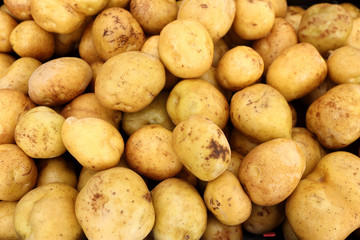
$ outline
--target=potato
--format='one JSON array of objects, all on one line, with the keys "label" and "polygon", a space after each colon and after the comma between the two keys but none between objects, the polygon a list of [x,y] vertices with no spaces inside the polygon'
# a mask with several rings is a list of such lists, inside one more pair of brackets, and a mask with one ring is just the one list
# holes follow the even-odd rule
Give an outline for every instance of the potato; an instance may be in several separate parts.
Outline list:
[{"label": "potato", "polygon": [[298,240],[298,239],[291,227],[287,219],[285,217],[285,219],[282,224],[282,232],[284,236],[284,239],[287,240]]},{"label": "potato", "polygon": [[275,13],[275,17],[279,17],[282,18],[286,16],[287,8],[287,1],[285,0],[270,0],[272,8],[273,8]]},{"label": "potato", "polygon": [[72,240],[83,239],[83,232],[75,216],[75,203],[78,193],[74,188],[67,184],[61,183],[50,183],[36,188],[27,193],[18,203],[15,210],[14,221],[15,230],[20,240],[21,239],[64,239]]},{"label": "potato", "polygon": [[101,59],[105,61],[118,54],[128,51],[136,51],[141,49],[141,47],[145,40],[145,36],[143,31],[141,27],[137,21],[130,12],[122,8],[114,7],[103,10],[104,11],[98,14],[94,21],[92,28],[92,33],[93,43],[98,55]]},{"label": "potato", "polygon": [[17,203],[18,202],[12,201],[0,201],[0,239],[9,240],[18,240],[18,238],[16,234],[13,222],[15,210]]},{"label": "potato", "polygon": [[159,181],[172,177],[179,173],[183,166],[173,147],[172,141],[172,132],[160,125],[154,124],[150,124],[142,127],[137,130],[128,138],[125,150],[126,160],[131,169],[142,175],[146,176],[148,178]]},{"label": "potato", "polygon": [[175,85],[171,91],[166,104],[167,111],[175,126],[192,115],[201,115],[208,118],[222,129],[226,125],[229,118],[229,104],[224,96],[216,87],[202,79],[184,79]]},{"label": "potato", "polygon": [[43,64],[34,71],[30,77],[28,85],[28,93],[32,101],[33,101],[39,105],[50,106],[58,106],[66,103],[72,100],[79,95],[84,92],[86,88],[89,84],[92,78],[92,72],[89,64],[80,58],[76,57],[61,57],[59,58],[53,59]]},{"label": "potato", "polygon": [[108,4],[107,4],[106,8],[116,7],[127,8],[129,4],[130,0],[108,0]]},{"label": "potato", "polygon": [[16,60],[15,57],[9,54],[4,53],[0,53],[0,74],[4,74],[2,73]]},{"label": "potato", "polygon": [[4,11],[0,11],[0,52],[4,53],[8,53],[12,52],[12,48],[10,42],[10,37],[11,33],[18,23],[13,17],[6,12]]},{"label": "potato", "polygon": [[263,60],[264,64],[264,71],[266,72],[271,64],[283,51],[292,46],[298,43],[297,34],[289,22],[283,18],[275,18],[273,26],[270,32],[263,38],[256,40],[252,43],[252,48],[260,55]]},{"label": "potato", "polygon": [[253,40],[262,38],[266,36],[270,32],[274,22],[275,16],[275,11],[272,6],[271,0],[252,1],[244,0],[236,0],[236,11],[235,18],[233,24],[234,29],[237,34],[243,39],[248,40]]},{"label": "potato", "polygon": [[66,150],[61,137],[61,129],[65,119],[51,108],[44,106],[38,106],[28,111],[21,117],[16,126],[14,135],[16,144],[30,157],[35,158],[48,158],[57,157],[63,154]]},{"label": "potato", "polygon": [[243,156],[239,153],[234,150],[231,150],[231,158],[229,166],[228,166],[227,170],[231,172],[235,175],[238,176],[239,170]]},{"label": "potato", "polygon": [[230,101],[231,98],[233,93],[232,91],[225,89],[222,87],[221,87],[216,78],[216,68],[212,66],[206,73],[199,77],[199,79],[202,79],[208,82],[218,89],[225,97],[228,100],[226,101]]},{"label": "potato", "polygon": [[71,7],[75,9],[75,10],[84,14],[87,16],[90,16],[98,14],[99,12],[105,8],[109,1],[110,0],[99,0],[95,1],[91,0],[71,0],[66,1],[71,5]]},{"label": "potato", "polygon": [[13,143],[15,142],[14,136],[15,128],[18,122],[19,116],[36,106],[27,96],[19,91],[10,89],[0,89],[0,144]]},{"label": "potato", "polygon": [[119,127],[122,117],[122,112],[114,110],[109,109],[100,104],[94,93],[88,92],[90,93],[85,93],[80,95],[74,99],[69,103],[62,109],[61,114],[65,119],[72,116],[77,118],[94,117],[102,119],[112,124],[115,128]]},{"label": "potato", "polygon": [[285,217],[285,206],[284,202],[275,205],[269,206],[263,206],[252,203],[252,211],[250,217],[242,225],[245,230],[253,234],[263,234],[271,231],[281,224]]},{"label": "potato", "polygon": [[[149,54],[138,51],[129,51],[117,55],[106,61],[99,71],[95,84],[95,94],[101,104],[106,107],[115,110],[119,110],[125,112],[135,112],[143,109],[149,105],[160,92],[163,88],[165,84],[165,68],[159,59]],[[118,68],[118,66],[123,66],[122,68]]]},{"label": "potato", "polygon": [[357,6],[352,3],[348,2],[343,2],[345,3],[339,3],[339,5],[345,9],[350,15],[353,19],[358,18],[356,17],[360,17],[360,10]]},{"label": "potato", "polygon": [[329,79],[328,74],[327,76],[323,82],[315,89],[311,92],[305,96],[301,98],[301,101],[307,105],[309,105],[308,106],[318,98],[328,91],[330,89],[336,85],[336,84]]},{"label": "potato", "polygon": [[298,184],[304,172],[306,162],[304,154],[302,150],[295,141],[289,139],[277,138],[266,142],[259,145],[250,151],[242,160],[239,170],[239,177],[240,181],[243,186],[245,191],[248,195],[253,203],[264,206],[269,206],[278,204],[286,199],[294,190]]},{"label": "potato", "polygon": [[292,117],[292,127],[295,127],[296,126],[298,121],[298,117],[297,110],[292,103],[289,103],[290,109],[291,109]]},{"label": "potato", "polygon": [[129,169],[121,167],[116,167],[102,171],[94,175],[80,191],[76,200],[75,207],[76,216],[88,239],[127,239],[130,235],[133,240],[141,240],[145,238],[151,230],[154,225],[155,217],[154,205],[149,191],[143,179],[136,173]]},{"label": "potato", "polygon": [[239,240],[243,239],[243,231],[241,225],[231,226],[230,226],[223,224],[216,219],[212,214],[208,214],[206,230],[201,238],[203,240],[215,240],[220,239],[235,240]]},{"label": "potato", "polygon": [[251,150],[258,145],[260,144],[258,143],[253,141],[248,137],[235,128],[233,129],[232,129],[230,134],[230,138],[229,142],[230,142],[231,149],[235,151],[241,155],[244,156]]},{"label": "potato", "polygon": [[78,178],[77,187],[76,187],[79,192],[82,190],[82,189],[91,178],[94,175],[101,171],[89,169],[84,167],[82,167]]},{"label": "potato", "polygon": [[291,227],[299,239],[344,239],[360,226],[360,221],[359,217],[360,191],[359,187],[360,179],[359,171],[360,167],[360,158],[350,152],[336,151],[325,155],[320,161],[316,167],[305,179],[301,180],[296,189],[286,201],[286,207],[285,209],[287,218]]},{"label": "potato", "polygon": [[173,21],[177,18],[178,9],[176,5],[176,0],[162,0],[158,1],[150,0],[131,0],[130,3],[130,12],[139,23],[144,31],[149,34],[159,34],[162,29],[169,23]]},{"label": "potato", "polygon": [[179,173],[174,177],[179,178],[186,181],[195,187],[197,187],[199,181],[198,180],[196,176],[190,172],[187,168],[183,167]]},{"label": "potato", "polygon": [[173,146],[176,153],[185,167],[199,179],[205,181],[210,181],[221,175],[227,168],[230,162],[231,156],[230,157],[231,152],[229,144],[222,130],[214,123],[206,117],[198,115],[192,115],[177,125],[173,131]]},{"label": "potato", "polygon": [[235,175],[229,171],[225,171],[225,172],[215,179],[208,182],[204,194],[204,201],[209,211],[222,223],[229,226],[235,226],[240,224],[247,220],[251,213],[251,203],[250,199],[246,194],[241,186],[240,182],[236,175]]},{"label": "potato", "polygon": [[23,152],[17,145],[13,144],[1,144],[0,147],[0,198],[1,201],[16,201],[23,197],[23,196],[35,186],[38,174],[37,166],[34,161]]},{"label": "potato", "polygon": [[342,7],[338,4],[322,3],[317,3],[306,9],[303,15],[300,23],[298,32],[299,42],[305,43],[309,43],[316,47],[319,52],[322,56],[326,56],[328,52],[344,45],[352,29],[352,19],[349,13]]},{"label": "potato", "polygon": [[229,50],[229,47],[223,38],[220,39],[214,43],[214,53],[212,65],[213,67],[217,67],[218,64],[223,55]]},{"label": "potato", "polygon": [[46,159],[41,159],[37,162],[38,170],[37,186],[39,186],[55,182],[65,183],[75,188],[76,188],[77,184],[77,176],[75,170],[74,165],[71,161],[67,160],[62,156],[54,158]]},{"label": "potato", "polygon": [[167,69],[174,75],[180,78],[196,78],[202,75],[209,70],[212,64],[214,49],[214,45],[210,35],[206,29],[198,22],[192,19],[179,19],[170,23],[164,27],[160,34],[158,46],[159,55],[161,60]]},{"label": "potato", "polygon": [[346,83],[360,83],[360,49],[352,48],[354,47],[344,46],[333,51],[327,59],[328,73],[330,80],[337,84]]},{"label": "potato", "polygon": [[124,150],[124,141],[118,130],[112,125],[106,121],[99,118],[88,117],[84,118],[69,117],[65,121],[61,130],[61,137],[66,148],[82,166],[95,170],[104,170],[115,166],[119,162]]},{"label": "potato", "polygon": [[31,12],[31,0],[4,0],[3,2],[6,7],[16,19],[24,21],[25,20],[30,20],[32,19]]},{"label": "potato", "polygon": [[95,62],[103,62],[103,61],[98,54],[96,50],[94,45],[92,33],[93,21],[86,26],[86,27],[81,37],[81,39],[79,45],[79,53],[80,57],[88,63],[91,64]]},{"label": "potato", "polygon": [[247,87],[235,93],[232,98],[230,104],[230,119],[235,128],[247,136],[254,142],[264,142],[276,138],[291,138],[292,118],[291,110],[286,100],[282,94],[270,85],[259,83]]},{"label": "potato", "polygon": [[152,200],[154,204],[155,212],[155,223],[152,230],[152,234],[155,240],[166,239],[200,239],[206,229],[207,221],[207,216],[206,207],[201,197],[195,188],[185,181],[177,178],[169,178],[159,183],[151,192]]},{"label": "potato", "polygon": [[306,115],[306,123],[307,129],[316,135],[319,141],[325,148],[334,149],[340,149],[349,145],[360,137],[360,126],[358,122],[360,118],[360,109],[357,107],[360,102],[360,86],[357,84],[345,83],[336,86],[332,88],[312,103],[307,110]]},{"label": "potato", "polygon": [[288,6],[287,9],[286,15],[284,18],[291,24],[294,29],[297,34],[298,32],[298,31],[302,16],[305,11],[305,10],[303,7],[299,6]]},{"label": "potato", "polygon": [[26,95],[28,94],[28,83],[31,75],[42,63],[38,60],[34,58],[30,57],[21,57],[16,60],[6,69],[0,73],[0,88],[5,89],[11,89],[19,91]]},{"label": "potato", "polygon": [[98,62],[94,62],[90,64],[91,70],[92,68],[93,75],[92,79],[90,83],[85,91],[94,93],[95,89],[95,84],[97,77],[98,74],[100,70],[104,63],[105,62],[99,61]]},{"label": "potato", "polygon": [[360,49],[360,17],[353,19],[353,24],[352,29],[349,36],[346,41],[345,45],[348,46],[354,47],[355,48]]},{"label": "potato", "polygon": [[181,5],[178,10],[177,19],[186,19],[190,18],[195,20],[202,24],[208,31],[214,43],[223,37],[229,30],[233,22],[235,17],[236,7],[234,0],[183,0]]},{"label": "potato", "polygon": [[245,46],[238,46],[228,50],[220,60],[216,69],[216,79],[221,87],[228,90],[234,91],[238,91],[244,88],[253,84],[259,80],[263,73],[264,69],[264,62],[261,56],[253,49],[249,47]]}]

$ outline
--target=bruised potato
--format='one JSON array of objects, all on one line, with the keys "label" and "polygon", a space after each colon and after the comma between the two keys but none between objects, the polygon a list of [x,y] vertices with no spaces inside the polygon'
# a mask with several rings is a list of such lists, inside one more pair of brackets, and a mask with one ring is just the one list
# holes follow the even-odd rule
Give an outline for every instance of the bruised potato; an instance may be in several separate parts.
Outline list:
[{"label": "bruised potato", "polygon": [[18,236],[16,234],[13,222],[15,210],[17,203],[16,201],[1,201],[0,204],[0,217],[1,215],[0,222],[0,239],[11,240],[18,240]]}]

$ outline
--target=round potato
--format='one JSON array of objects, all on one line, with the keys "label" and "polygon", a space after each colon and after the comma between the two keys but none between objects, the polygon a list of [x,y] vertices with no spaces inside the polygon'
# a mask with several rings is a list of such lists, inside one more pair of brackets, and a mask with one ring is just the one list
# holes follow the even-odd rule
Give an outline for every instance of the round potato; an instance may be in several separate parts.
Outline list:
[{"label": "round potato", "polygon": [[212,64],[214,51],[214,45],[211,37],[206,28],[196,21],[192,19],[179,19],[170,23],[164,27],[160,34],[158,46],[159,55],[161,60],[167,69],[174,75],[180,78],[196,78],[202,75],[209,70]]},{"label": "round potato", "polygon": [[360,17],[353,19],[353,26],[349,36],[345,44],[347,46],[353,47],[359,49],[360,49]]},{"label": "round potato", "polygon": [[84,118],[69,117],[65,121],[61,130],[61,137],[66,148],[82,166],[95,170],[104,170],[113,167],[118,164],[124,151],[124,141],[118,130],[112,125],[106,121],[99,118],[88,117]]},{"label": "round potato", "polygon": [[269,206],[278,204],[286,199],[294,190],[301,179],[304,171],[306,162],[304,154],[302,150],[295,141],[288,139],[279,138],[270,140],[257,146],[248,153],[242,160],[239,171],[239,177],[240,181],[243,186],[245,191],[249,196],[253,203],[264,206]]},{"label": "round potato", "polygon": [[83,239],[83,232],[75,216],[75,203],[78,193],[74,188],[67,184],[61,183],[50,183],[36,188],[27,193],[18,203],[15,210],[14,221],[15,230],[19,238],[23,240],[28,239],[53,239],[76,240]]},{"label": "round potato", "polygon": [[3,72],[17,59],[15,57],[9,54],[4,53],[0,53],[0,73],[2,76]]},{"label": "round potato", "polygon": [[66,150],[61,137],[61,129],[65,119],[51,108],[44,106],[38,106],[33,108],[24,114],[17,123],[15,130],[15,142],[27,155],[33,158],[50,158],[57,157],[63,154]]},{"label": "round potato", "polygon": [[145,40],[145,36],[143,30],[139,24],[129,11],[122,8],[114,7],[103,10],[95,19],[92,28],[92,37],[94,46],[100,58],[105,61],[118,54],[128,51],[136,51],[140,50]]},{"label": "round potato", "polygon": [[298,32],[298,31],[302,16],[305,11],[305,9],[299,6],[288,6],[287,9],[286,15],[284,18],[291,24],[294,29],[297,34]]},{"label": "round potato", "polygon": [[67,103],[85,91],[86,88],[89,84],[92,78],[92,71],[88,63],[77,57],[61,57],[49,61],[43,64],[34,71],[30,77],[28,85],[28,93],[32,101],[33,101],[39,105],[48,106],[58,106]]},{"label": "round potato", "polygon": [[18,237],[15,231],[14,224],[13,222],[15,210],[17,203],[18,202],[12,201],[0,201],[0,217],[1,215],[0,222],[0,239],[9,240],[18,240]]},{"label": "round potato", "polygon": [[23,21],[26,20],[30,20],[32,19],[31,12],[31,0],[4,0],[3,2],[6,7],[16,19]]},{"label": "round potato", "polygon": [[236,240],[243,239],[243,231],[241,225],[231,226],[230,226],[223,224],[216,219],[212,214],[208,214],[206,230],[201,238],[203,240],[214,240],[219,239]]},{"label": "round potato", "polygon": [[87,16],[90,16],[98,14],[99,12],[105,8],[109,1],[110,0],[95,0],[97,1],[91,0],[70,0],[72,1],[67,1],[75,10],[84,14]]},{"label": "round potato", "polygon": [[13,144],[0,144],[0,201],[16,201],[23,197],[23,196],[35,186],[38,174],[37,166],[34,161],[23,152],[17,145]]},{"label": "round potato", "polygon": [[6,12],[1,10],[0,13],[0,30],[1,28],[0,35],[0,40],[1,38],[0,45],[0,52],[3,53],[8,53],[12,52],[12,48],[10,42],[10,37],[11,33],[18,23],[13,17]]},{"label": "round potato", "polygon": [[292,116],[290,107],[283,95],[274,88],[266,84],[258,83],[247,87],[235,93],[232,98],[230,104],[230,117],[234,127],[255,142],[264,142],[276,138],[291,138],[292,120]]},{"label": "round potato", "polygon": [[96,50],[94,45],[92,33],[93,22],[92,20],[86,27],[83,33],[82,34],[81,39],[79,45],[79,53],[80,57],[88,63],[91,64],[97,62],[103,62],[103,61],[98,54]]},{"label": "round potato", "polygon": [[155,217],[154,205],[149,191],[143,179],[136,173],[129,169],[121,167],[115,167],[95,174],[80,191],[76,200],[75,209],[76,216],[88,239],[96,239],[100,240],[115,239],[128,239],[130,235],[132,240],[141,240],[145,238],[151,230],[154,225]]},{"label": "round potato", "polygon": [[205,181],[210,181],[221,175],[227,168],[230,162],[231,156],[230,146],[222,130],[214,123],[206,117],[199,115],[192,115],[177,125],[173,131],[173,146],[176,153],[185,167],[199,179]]},{"label": "round potato", "polygon": [[207,216],[206,207],[201,197],[195,188],[184,180],[176,178],[169,178],[159,183],[151,192],[152,199],[154,204],[155,212],[155,224],[152,230],[152,234],[155,240],[166,239],[200,239],[204,232],[207,224]]}]

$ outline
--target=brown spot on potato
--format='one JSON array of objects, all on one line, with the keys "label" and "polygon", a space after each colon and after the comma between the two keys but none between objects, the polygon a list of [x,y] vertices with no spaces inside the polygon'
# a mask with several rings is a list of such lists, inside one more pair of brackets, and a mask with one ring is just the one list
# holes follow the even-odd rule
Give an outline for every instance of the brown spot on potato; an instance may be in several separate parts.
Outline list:
[{"label": "brown spot on potato", "polygon": [[151,196],[149,192],[147,192],[143,197],[149,202],[151,202],[152,201]]},{"label": "brown spot on potato", "polygon": [[226,161],[226,157],[230,152],[228,148],[220,144],[216,141],[213,139],[212,138],[209,144],[206,148],[211,150],[211,152],[208,157],[204,158],[207,160],[208,160],[211,158],[217,159],[220,158],[224,161]]},{"label": "brown spot on potato", "polygon": [[186,240],[190,239],[190,236],[186,234],[185,236],[184,234],[184,239]]},{"label": "brown spot on potato", "polygon": [[207,4],[200,4],[200,7],[203,8],[208,8]]}]

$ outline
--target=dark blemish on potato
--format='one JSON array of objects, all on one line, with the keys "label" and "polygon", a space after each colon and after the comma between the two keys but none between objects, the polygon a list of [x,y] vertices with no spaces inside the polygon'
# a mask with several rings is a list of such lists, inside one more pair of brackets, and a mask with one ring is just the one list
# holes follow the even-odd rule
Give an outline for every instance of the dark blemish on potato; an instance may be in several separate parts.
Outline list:
[{"label": "dark blemish on potato", "polygon": [[253,3],[254,3],[254,0],[248,0],[248,2]]},{"label": "dark blemish on potato", "polygon": [[208,8],[207,4],[200,4],[200,7],[203,8]]},{"label": "dark blemish on potato", "polygon": [[257,215],[262,217],[264,215],[263,212],[258,212]]},{"label": "dark blemish on potato", "polygon": [[151,202],[152,201],[151,196],[149,192],[147,192],[143,197],[149,202]]},{"label": "dark blemish on potato", "polygon": [[211,158],[217,159],[220,158],[224,161],[226,161],[227,154],[231,153],[230,152],[229,149],[223,146],[213,139],[212,138],[209,144],[206,148],[211,150],[211,152],[208,157],[205,158],[205,160],[209,160]]},{"label": "dark blemish on potato", "polygon": [[271,213],[266,207],[262,207],[262,208],[269,216]]},{"label": "dark blemish on potato", "polygon": [[116,192],[112,192],[112,195],[116,195]]},{"label": "dark blemish on potato", "polygon": [[184,239],[186,240],[190,239],[190,236],[186,234],[185,236],[184,234]]}]

